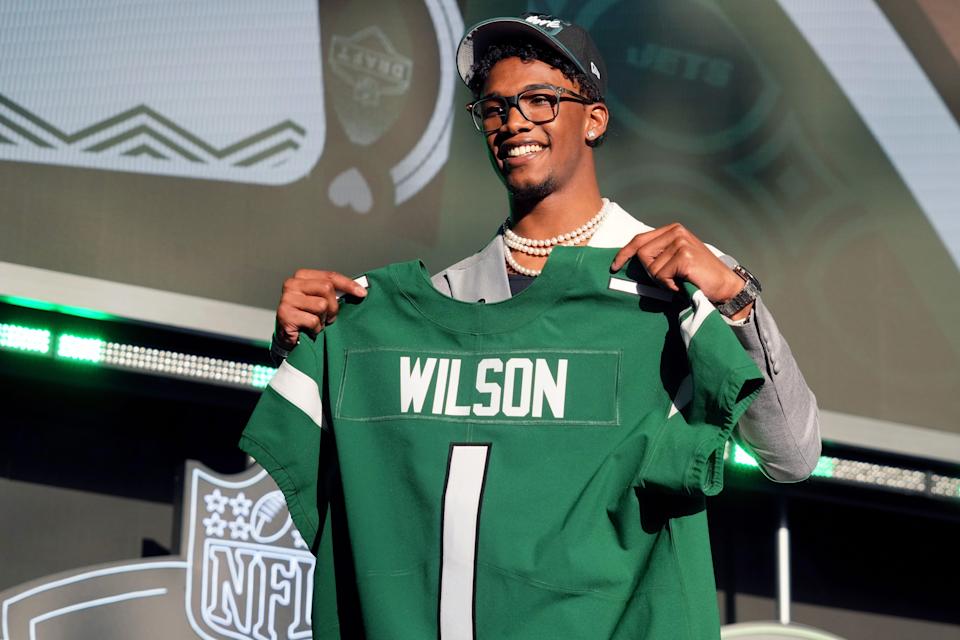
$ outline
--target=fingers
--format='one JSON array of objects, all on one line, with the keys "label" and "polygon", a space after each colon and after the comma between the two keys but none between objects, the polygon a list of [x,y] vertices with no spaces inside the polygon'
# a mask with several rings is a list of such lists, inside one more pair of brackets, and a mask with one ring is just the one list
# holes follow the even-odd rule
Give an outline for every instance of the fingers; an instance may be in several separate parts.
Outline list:
[{"label": "fingers", "polygon": [[636,236],[622,249],[618,252],[611,266],[615,270],[619,270],[629,259],[637,258],[652,278],[672,291],[679,291],[681,280],[690,280],[702,288],[698,280],[704,280],[704,284],[708,284],[711,280],[702,276],[711,270],[705,267],[714,267],[713,262],[721,264],[693,234],[679,223],[673,223]]},{"label": "fingers", "polygon": [[330,280],[334,287],[337,291],[359,297],[365,297],[368,291],[362,286],[357,283],[351,278],[342,274],[334,272],[329,272]]},{"label": "fingers", "polygon": [[696,285],[711,301],[725,300],[737,293],[742,286],[742,280],[701,242],[687,232],[673,234],[673,238],[665,247],[659,239],[654,245],[661,248],[652,260],[642,255],[649,245],[642,248],[640,258],[651,277],[673,291],[679,291],[682,280]]},{"label": "fingers", "polygon": [[296,272],[292,278],[287,280],[284,286],[286,290],[289,283],[291,289],[312,295],[326,295],[330,284],[333,290],[359,297],[365,297],[367,293],[366,289],[357,283],[351,278],[337,272],[302,269]]},{"label": "fingers", "polygon": [[[617,253],[611,266],[612,270],[617,271],[628,261],[634,257],[640,258],[645,265],[656,256],[654,251],[658,253],[662,244],[668,244],[672,235],[680,225],[675,223],[643,233],[637,235]],[[648,258],[645,262],[644,257]]]},{"label": "fingers", "polygon": [[653,262],[664,254],[670,251],[674,253],[684,245],[687,241],[677,231],[671,230],[655,237],[647,238],[637,251],[637,256],[644,264],[648,269]]},{"label": "fingers", "polygon": [[289,309],[278,312],[275,335],[277,341],[285,350],[291,350],[296,346],[301,332],[314,336],[322,329],[323,325],[322,317],[306,312],[294,309]]},{"label": "fingers", "polygon": [[[336,291],[328,274],[319,271],[321,277],[305,278],[292,277],[284,282],[283,291],[278,308],[278,320],[287,324],[294,324],[293,320],[294,312],[299,311],[310,313],[318,317],[327,316],[332,310],[334,317],[338,309]],[[297,275],[304,273],[300,271]]]},{"label": "fingers", "polygon": [[619,271],[626,262],[637,254],[633,246],[633,240],[631,243],[629,243],[619,250],[615,256],[610,268],[613,271]]},{"label": "fingers", "polygon": [[348,277],[336,272],[302,269],[284,282],[282,295],[277,309],[276,322],[276,334],[278,342],[286,348],[293,348],[302,330],[314,335],[326,325],[333,323],[339,311],[340,307],[337,297],[343,292],[362,298],[366,296],[366,289]]},{"label": "fingers", "polygon": [[291,292],[287,295],[285,301],[282,297],[281,305],[285,303],[291,305],[295,310],[308,313],[321,318],[335,317],[339,312],[339,302],[336,296],[331,297],[329,294],[319,295],[312,295],[296,292]]},{"label": "fingers", "polygon": [[693,258],[692,253],[682,242],[674,242],[663,249],[646,267],[650,276],[673,291],[679,291],[679,281],[689,273],[689,266]]}]

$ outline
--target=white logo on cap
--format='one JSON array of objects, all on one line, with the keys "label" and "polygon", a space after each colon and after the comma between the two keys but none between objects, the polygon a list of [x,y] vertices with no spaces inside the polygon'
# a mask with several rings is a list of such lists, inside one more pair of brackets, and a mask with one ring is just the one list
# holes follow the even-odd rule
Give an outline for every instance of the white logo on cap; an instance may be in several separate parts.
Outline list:
[{"label": "white logo on cap", "polygon": [[591,72],[599,79],[601,79],[601,75],[599,70],[593,61],[591,61],[590,64]]},{"label": "white logo on cap", "polygon": [[552,20],[547,20],[535,15],[529,16],[525,19],[526,22],[550,29],[558,29],[562,28],[562,24],[560,20],[556,19]]}]

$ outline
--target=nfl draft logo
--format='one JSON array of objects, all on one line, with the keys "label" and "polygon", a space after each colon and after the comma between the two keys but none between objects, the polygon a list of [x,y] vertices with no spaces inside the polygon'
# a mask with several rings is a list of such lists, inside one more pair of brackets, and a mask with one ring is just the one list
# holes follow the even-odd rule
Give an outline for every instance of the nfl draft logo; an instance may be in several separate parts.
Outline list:
[{"label": "nfl draft logo", "polygon": [[260,640],[311,638],[311,609],[315,560],[293,524],[282,493],[262,469],[246,480],[230,482],[195,467],[191,469],[189,517],[184,520],[188,543],[185,600],[187,616],[196,633],[206,639],[249,638]]},{"label": "nfl draft logo", "polygon": [[129,560],[77,569],[45,577],[0,592],[0,640],[73,640],[80,637],[101,640],[125,640],[137,634],[133,630],[163,630],[148,636],[170,639],[296,640],[310,638],[315,560],[293,525],[282,494],[259,464],[233,476],[221,477],[192,460],[186,464],[180,528],[182,544],[179,555]]}]

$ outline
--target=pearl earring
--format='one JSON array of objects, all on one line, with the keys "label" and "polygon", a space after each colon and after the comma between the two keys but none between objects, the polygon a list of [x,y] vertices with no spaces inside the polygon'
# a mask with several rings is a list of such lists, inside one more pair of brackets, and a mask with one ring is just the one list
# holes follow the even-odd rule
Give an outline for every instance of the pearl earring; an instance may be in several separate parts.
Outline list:
[{"label": "pearl earring", "polygon": [[587,135],[588,135],[588,138],[593,139],[595,136],[595,132],[593,131],[589,131]]}]

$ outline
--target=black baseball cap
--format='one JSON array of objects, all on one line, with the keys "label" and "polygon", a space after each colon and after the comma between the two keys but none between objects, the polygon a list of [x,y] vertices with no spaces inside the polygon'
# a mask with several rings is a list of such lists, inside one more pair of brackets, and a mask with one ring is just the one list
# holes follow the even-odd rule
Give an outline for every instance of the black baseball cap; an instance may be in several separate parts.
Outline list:
[{"label": "black baseball cap", "polygon": [[555,50],[574,64],[579,70],[596,83],[602,97],[606,94],[606,70],[604,61],[588,32],[579,26],[551,15],[534,13],[526,13],[519,17],[502,17],[485,20],[468,29],[457,50],[457,67],[461,78],[468,87],[472,78],[471,69],[477,59],[481,59],[490,45],[506,41],[532,40]]}]

